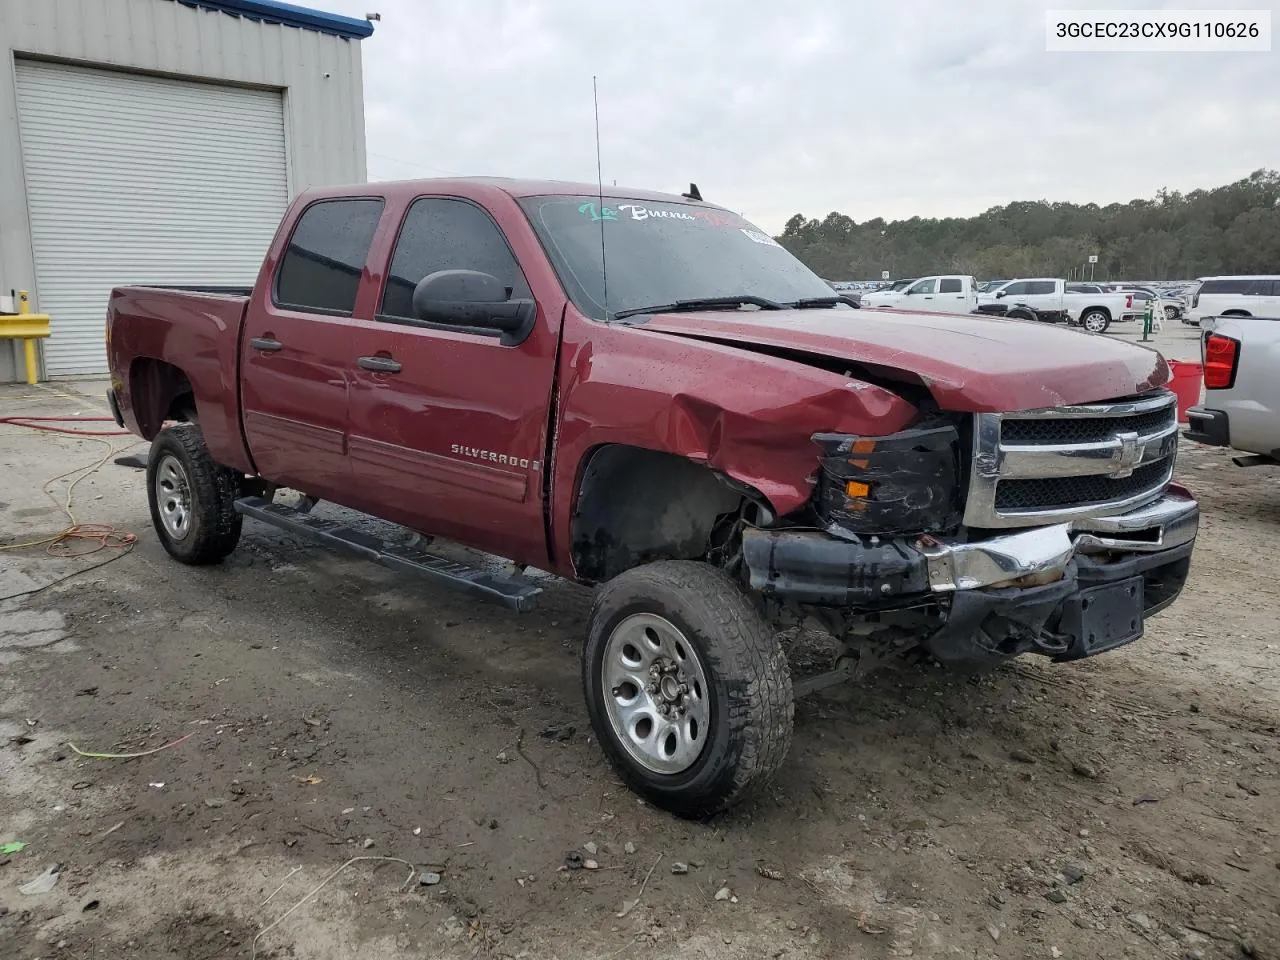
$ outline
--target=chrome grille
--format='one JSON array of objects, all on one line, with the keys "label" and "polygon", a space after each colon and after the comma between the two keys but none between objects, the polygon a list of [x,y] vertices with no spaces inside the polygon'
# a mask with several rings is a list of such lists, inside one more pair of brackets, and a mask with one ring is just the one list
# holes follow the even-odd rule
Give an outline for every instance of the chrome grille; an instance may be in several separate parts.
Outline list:
[{"label": "chrome grille", "polygon": [[975,416],[973,465],[964,521],[971,528],[1015,527],[1057,522],[1129,510],[1158,498],[1171,479],[1177,447],[1176,399],[1170,392],[1162,390],[1145,396],[1105,403]]},{"label": "chrome grille", "polygon": [[1127,477],[1117,479],[1105,476],[1033,479],[1010,479],[1000,481],[997,486],[996,499],[996,510],[1043,509],[1067,509],[1087,505],[1091,507],[1140,494],[1164,483],[1165,463],[1157,462],[1137,469]]},{"label": "chrome grille", "polygon": [[1060,419],[1003,419],[1001,431],[1001,442],[1008,444],[1048,444],[1101,442],[1108,440],[1118,432],[1129,431],[1145,436],[1167,428],[1171,422],[1168,410],[1162,409],[1146,413],[1108,418],[1090,419],[1082,418]]}]

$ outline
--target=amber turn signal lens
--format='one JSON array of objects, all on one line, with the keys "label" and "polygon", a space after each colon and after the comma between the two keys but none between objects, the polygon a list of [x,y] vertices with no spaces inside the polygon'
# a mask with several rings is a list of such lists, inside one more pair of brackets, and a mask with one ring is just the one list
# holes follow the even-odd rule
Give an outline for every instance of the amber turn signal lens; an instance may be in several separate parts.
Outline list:
[{"label": "amber turn signal lens", "polygon": [[846,484],[846,494],[851,498],[863,498],[869,495],[870,489],[868,484],[855,481],[851,481]]}]

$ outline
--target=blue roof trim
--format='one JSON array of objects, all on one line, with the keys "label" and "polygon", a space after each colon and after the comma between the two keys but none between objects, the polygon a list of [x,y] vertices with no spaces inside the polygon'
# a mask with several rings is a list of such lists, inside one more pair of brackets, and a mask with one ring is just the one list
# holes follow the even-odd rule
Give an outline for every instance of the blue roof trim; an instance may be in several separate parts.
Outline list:
[{"label": "blue roof trim", "polygon": [[356,19],[298,6],[276,0],[176,0],[187,7],[207,9],[263,23],[284,25],[307,29],[348,39],[363,39],[372,35],[374,28],[370,21]]}]

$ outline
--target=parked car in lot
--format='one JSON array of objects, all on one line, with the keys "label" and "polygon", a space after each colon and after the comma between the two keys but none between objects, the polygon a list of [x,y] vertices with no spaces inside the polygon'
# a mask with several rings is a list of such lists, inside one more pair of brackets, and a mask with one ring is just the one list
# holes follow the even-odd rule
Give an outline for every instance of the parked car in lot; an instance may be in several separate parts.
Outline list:
[{"label": "parked car in lot", "polygon": [[1184,321],[1191,325],[1199,326],[1202,318],[1212,316],[1280,316],[1280,275],[1262,275],[1258,276],[1232,276],[1203,278],[1199,280]]},{"label": "parked car in lot", "polygon": [[1204,444],[1229,447],[1248,456],[1235,458],[1241,466],[1280,463],[1280,310],[1272,318],[1237,315],[1201,318],[1201,325],[1204,330],[1201,347],[1204,370],[1204,402],[1188,410],[1188,438]]},{"label": "parked car in lot", "polygon": [[[233,293],[126,286],[112,291],[106,323],[115,418],[152,443],[145,483],[156,536],[179,563],[216,564],[237,546],[244,517],[526,611],[542,591],[529,566],[598,587],[580,660],[587,709],[602,749],[627,783],[657,806],[701,818],[737,802],[780,769],[791,741],[794,696],[847,679],[921,646],[944,663],[987,667],[1027,653],[1069,662],[1137,640],[1147,617],[1173,603],[1187,577],[1199,516],[1193,496],[1171,481],[1178,438],[1167,363],[1153,351],[1040,325],[963,315],[855,309],[765,233],[730,211],[687,198],[586,185],[479,178],[340,186],[303,192],[287,210],[253,288]],[[511,572],[382,536],[316,505],[318,499],[514,561]],[[824,672],[793,680],[778,631],[799,624],[829,631],[838,651]],[[296,506],[275,500],[285,486],[306,495]]]},{"label": "parked car in lot", "polygon": [[900,293],[916,282],[919,278],[911,277],[913,278],[904,278],[893,281],[884,281],[868,292],[884,294],[893,293]]},{"label": "parked car in lot", "polygon": [[972,311],[977,304],[977,282],[972,276],[956,275],[922,277],[901,288],[864,294],[861,299],[862,305],[870,307],[882,306],[897,307],[917,311],[966,313]]},{"label": "parked car in lot", "polygon": [[1050,278],[1015,279],[994,290],[980,295],[978,299],[980,305],[996,303],[1002,301],[1024,305],[1039,311],[1061,311],[1066,313],[1072,321],[1092,333],[1104,333],[1112,322],[1128,320],[1141,316],[1142,309],[1135,310],[1132,297],[1126,294],[1089,292],[1069,292],[1066,280]]},{"label": "parked car in lot", "polygon": [[1137,285],[1121,284],[1116,290],[1132,296],[1134,307],[1144,312],[1148,301],[1155,301],[1154,310],[1166,320],[1171,322],[1180,318],[1184,308],[1182,301],[1176,298],[1166,297],[1154,289]]}]

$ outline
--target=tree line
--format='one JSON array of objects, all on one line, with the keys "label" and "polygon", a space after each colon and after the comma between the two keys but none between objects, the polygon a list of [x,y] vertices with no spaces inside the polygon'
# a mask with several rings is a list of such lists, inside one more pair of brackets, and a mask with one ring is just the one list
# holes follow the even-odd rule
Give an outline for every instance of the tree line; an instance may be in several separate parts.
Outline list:
[{"label": "tree line", "polygon": [[1097,279],[1176,280],[1216,274],[1280,273],[1280,172],[1263,169],[1229,185],[1186,193],[1161,189],[1153,199],[1106,205],[1021,200],[968,218],[920,218],[887,222],[879,217],[860,224],[836,211],[819,220],[793,215],[777,240],[821,276],[835,281],[879,279],[885,269],[895,278],[944,273],[972,274],[982,279],[1036,276],[1077,276],[1090,255],[1098,255]]}]

